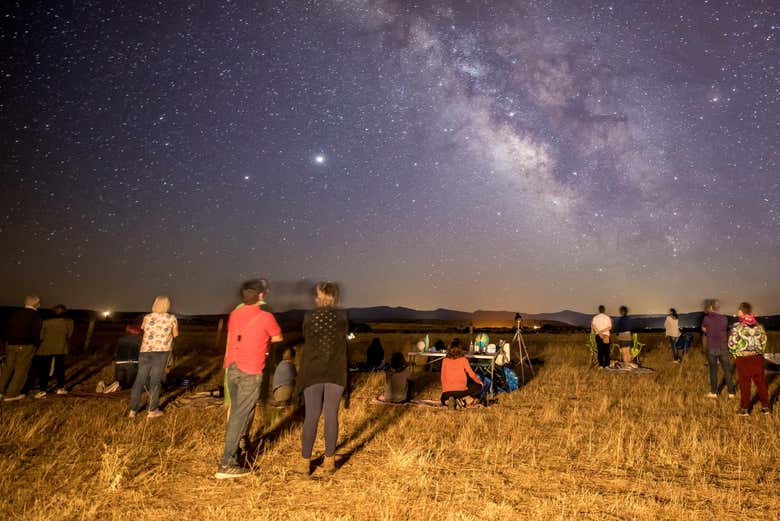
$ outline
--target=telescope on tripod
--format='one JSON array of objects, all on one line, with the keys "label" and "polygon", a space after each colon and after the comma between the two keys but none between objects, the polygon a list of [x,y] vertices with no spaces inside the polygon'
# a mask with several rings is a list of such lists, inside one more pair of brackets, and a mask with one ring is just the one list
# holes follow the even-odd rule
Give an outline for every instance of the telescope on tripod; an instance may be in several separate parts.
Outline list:
[{"label": "telescope on tripod", "polygon": [[525,382],[525,365],[527,365],[531,375],[534,375],[534,370],[532,364],[522,333],[522,317],[520,313],[516,313],[515,318],[516,330],[511,343],[517,343],[517,347],[519,356],[520,377],[524,385]]}]

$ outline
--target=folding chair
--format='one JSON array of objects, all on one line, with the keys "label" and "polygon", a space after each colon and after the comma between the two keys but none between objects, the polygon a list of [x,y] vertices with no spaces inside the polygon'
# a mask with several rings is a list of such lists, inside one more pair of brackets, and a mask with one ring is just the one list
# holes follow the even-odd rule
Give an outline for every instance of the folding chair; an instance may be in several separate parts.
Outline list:
[{"label": "folding chair", "polygon": [[585,346],[589,348],[590,356],[590,363],[592,366],[598,364],[598,350],[596,342],[596,337],[595,333],[591,332],[588,337],[588,341]]},{"label": "folding chair", "polygon": [[639,356],[643,348],[646,344],[639,342],[638,333],[632,333],[632,345],[630,351],[633,362],[635,360],[638,365],[640,361]]},{"label": "folding chair", "polygon": [[[630,350],[631,360],[638,364],[639,364],[639,356],[643,348],[646,344],[639,342],[638,337],[638,333],[633,332],[632,335],[632,345],[630,346]],[[617,350],[619,359],[622,360],[620,356],[620,345],[617,343],[613,343],[611,346],[613,351]]]}]

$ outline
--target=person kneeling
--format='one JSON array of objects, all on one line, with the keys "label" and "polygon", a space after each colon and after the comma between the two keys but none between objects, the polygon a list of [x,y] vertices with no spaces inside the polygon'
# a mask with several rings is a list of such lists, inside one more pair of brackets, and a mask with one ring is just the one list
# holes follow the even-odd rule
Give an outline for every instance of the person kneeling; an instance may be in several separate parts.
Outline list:
[{"label": "person kneeling", "polygon": [[459,339],[452,340],[442,363],[441,374],[441,382],[442,388],[441,403],[454,410],[457,406],[466,407],[476,405],[482,389],[482,382],[474,372],[465,356]]}]

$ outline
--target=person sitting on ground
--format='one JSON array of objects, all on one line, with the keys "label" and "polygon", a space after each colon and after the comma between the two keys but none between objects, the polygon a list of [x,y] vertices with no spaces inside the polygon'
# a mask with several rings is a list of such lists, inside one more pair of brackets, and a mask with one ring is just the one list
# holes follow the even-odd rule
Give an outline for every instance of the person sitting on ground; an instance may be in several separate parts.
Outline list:
[{"label": "person sitting on ground", "polygon": [[410,400],[413,388],[413,382],[409,379],[410,373],[405,358],[401,352],[395,352],[391,357],[389,370],[386,372],[385,389],[384,393],[378,400],[390,403],[402,403]]},{"label": "person sitting on ground", "polygon": [[59,304],[51,308],[54,316],[42,322],[41,337],[41,343],[35,355],[34,362],[37,372],[39,387],[39,392],[35,394],[35,398],[44,398],[47,392],[50,372],[53,363],[57,386],[56,394],[63,395],[69,392],[65,389],[65,357],[68,352],[69,342],[73,332],[73,320],[64,317],[66,310],[65,305]]},{"label": "person sitting on ground", "polygon": [[275,405],[288,405],[291,401],[295,385],[295,380],[297,375],[297,371],[293,361],[295,357],[295,353],[293,348],[288,348],[283,351],[282,360],[277,366],[274,372],[272,384],[272,389],[273,401]]},{"label": "person sitting on ground", "polygon": [[631,352],[631,348],[633,344],[632,334],[630,324],[630,319],[628,315],[628,308],[622,305],[619,309],[620,315],[616,324],[616,328],[617,337],[622,357],[622,361],[626,364],[630,364],[632,359]]},{"label": "person sitting on ground", "polygon": [[114,353],[115,368],[114,372],[116,385],[113,384],[106,389],[116,388],[115,390],[131,388],[135,380],[138,368],[138,361],[142,338],[140,328],[134,325],[127,325],[125,329],[126,334],[118,339]]},{"label": "person sitting on ground", "polygon": [[751,401],[751,381],[756,385],[759,398],[762,406],[761,410],[763,414],[770,414],[768,389],[765,376],[763,352],[766,346],[767,338],[765,330],[756,320],[750,303],[744,302],[739,305],[737,314],[738,322],[733,326],[728,341],[729,350],[735,359],[740,391],[740,409],[738,414],[742,416],[748,415]]},{"label": "person sitting on ground", "polygon": [[673,363],[680,363],[682,360],[681,354],[677,351],[677,343],[680,337],[679,320],[678,314],[674,308],[670,308],[669,313],[665,319],[664,325],[666,336],[669,342],[671,351],[673,356]]},{"label": "person sitting on ground", "polygon": [[464,354],[460,339],[454,338],[451,342],[441,366],[441,384],[442,388],[441,403],[454,410],[456,406],[465,407],[476,405],[482,390],[482,382],[474,372]]}]

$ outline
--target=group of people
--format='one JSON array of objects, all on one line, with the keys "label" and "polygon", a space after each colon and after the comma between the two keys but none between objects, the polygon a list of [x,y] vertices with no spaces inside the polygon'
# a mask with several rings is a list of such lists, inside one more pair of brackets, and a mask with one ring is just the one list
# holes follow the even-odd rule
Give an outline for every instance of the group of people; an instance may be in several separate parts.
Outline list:
[{"label": "group of people", "polygon": [[[701,325],[702,337],[706,352],[709,369],[710,389],[708,397],[717,398],[720,392],[719,365],[722,372],[729,399],[736,399],[736,390],[733,378],[733,370],[735,366],[740,392],[740,402],[739,415],[746,416],[750,414],[751,394],[751,383],[756,385],[762,414],[771,413],[765,373],[763,353],[766,347],[767,337],[765,330],[756,320],[750,303],[742,301],[737,310],[737,320],[729,331],[728,318],[720,313],[720,303],[716,300],[709,300],[705,306],[705,315]],[[607,367],[610,361],[610,340],[613,327],[612,320],[605,312],[605,307],[601,305],[591,323],[591,331],[596,338],[598,366]],[[680,347],[681,333],[677,311],[671,307],[664,323],[665,333],[669,343],[674,363],[681,363],[683,353]],[[631,361],[630,348],[631,333],[627,306],[620,306],[620,316],[615,327],[623,361],[627,363]]]},{"label": "group of people", "polygon": [[[315,308],[305,314],[303,325],[304,345],[300,362],[300,370],[296,375],[291,360],[291,352],[287,351],[287,367],[283,361],[275,372],[273,388],[275,402],[289,400],[292,390],[289,383],[293,377],[304,399],[305,415],[301,438],[301,456],[294,470],[305,476],[311,474],[312,454],[320,416],[324,416],[325,455],[323,469],[328,474],[335,471],[335,455],[339,425],[339,404],[347,385],[348,360],[347,345],[348,324],[346,312],[338,308],[339,287],[333,282],[321,282],[316,285]],[[240,464],[238,456],[240,441],[249,428],[255,406],[259,397],[263,372],[271,343],[283,341],[282,331],[272,313],[266,309],[264,297],[269,285],[263,278],[244,282],[240,290],[241,302],[231,313],[228,319],[228,335],[224,363],[226,374],[226,390],[230,400],[223,452],[215,476],[218,480],[246,476],[250,471]]]},{"label": "group of people", "polygon": [[[302,393],[305,411],[300,454],[295,470],[306,477],[311,473],[312,455],[320,416],[324,416],[325,451],[323,469],[326,474],[336,469],[335,455],[339,426],[339,405],[348,383],[347,313],[338,307],[339,289],[334,282],[319,282],[315,288],[315,308],[305,314],[302,327],[304,340],[299,373],[293,364],[294,352],[288,347],[275,371],[272,386],[274,404],[289,403],[295,392]],[[269,284],[264,278],[246,281],[240,288],[241,303],[229,314],[224,362],[226,395],[229,403],[223,451],[215,476],[219,479],[239,478],[250,473],[239,461],[240,443],[251,425],[271,344],[283,341],[282,330],[264,300]],[[36,396],[45,396],[51,371],[57,376],[57,393],[65,394],[64,356],[73,330],[73,321],[64,317],[65,306],[54,306],[52,317],[42,321],[38,312],[40,298],[28,295],[24,308],[13,312],[6,323],[5,334],[7,359],[0,376],[0,393],[5,401],[19,400],[31,366],[37,367],[39,390]],[[735,359],[740,391],[740,415],[749,415],[751,382],[757,386],[763,413],[769,413],[769,400],[762,355],[767,339],[764,329],[756,320],[749,303],[743,302],[737,310],[738,321],[727,335],[728,321],[719,311],[718,301],[708,303],[702,324],[710,370],[711,397],[718,397],[718,363],[722,369],[729,398],[735,398],[731,357]],[[132,383],[127,416],[134,419],[141,411],[141,398],[145,388],[149,391],[148,418],[163,416],[159,403],[163,379],[172,358],[173,341],[179,334],[178,321],[170,311],[170,299],[162,294],[154,300],[151,312],[143,317],[140,327],[130,326],[118,343],[115,355],[117,386],[125,387]],[[470,365],[458,338],[449,345],[441,367],[441,403],[452,409],[477,405],[483,384]],[[394,353],[386,376],[385,401],[400,402],[410,399],[412,391],[409,369],[402,353]],[[599,307],[599,313],[592,318],[591,329],[596,338],[599,366],[606,367],[609,363],[613,324],[603,305]],[[620,306],[620,316],[614,328],[623,361],[630,362],[632,336],[627,306]],[[676,347],[680,335],[679,318],[672,308],[664,323],[675,363],[682,361]]]},{"label": "group of people", "polygon": [[31,379],[33,387],[38,386],[35,398],[44,398],[48,393],[50,376],[53,372],[56,379],[55,394],[68,394],[65,385],[65,358],[73,331],[73,321],[65,317],[66,307],[60,304],[53,307],[51,317],[43,320],[39,312],[41,301],[37,295],[28,295],[24,301],[24,307],[11,313],[5,324],[4,337],[6,344],[6,361],[0,374],[0,398],[6,402],[16,401],[25,398],[23,391]]}]

